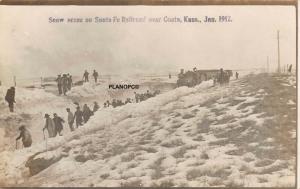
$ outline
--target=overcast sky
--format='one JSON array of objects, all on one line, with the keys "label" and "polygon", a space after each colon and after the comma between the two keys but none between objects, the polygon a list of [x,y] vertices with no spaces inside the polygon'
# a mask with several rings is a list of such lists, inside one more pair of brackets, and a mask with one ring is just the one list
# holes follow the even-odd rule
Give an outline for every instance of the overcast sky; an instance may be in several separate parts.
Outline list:
[{"label": "overcast sky", "polygon": [[[180,68],[189,69],[196,67],[200,69],[212,69],[222,67],[228,69],[246,69],[266,66],[267,56],[269,56],[271,69],[277,66],[277,30],[280,29],[281,64],[295,64],[296,58],[296,29],[295,8],[287,6],[177,6],[154,7],[144,6],[108,7],[86,6],[82,7],[74,6],[41,6],[37,7],[27,6],[0,6],[0,42],[2,46],[0,53],[0,80],[5,82],[12,79],[12,75],[23,78],[57,75],[59,73],[70,73],[74,75],[81,75],[84,69],[97,69],[100,74],[166,73],[179,71]],[[199,24],[157,23],[131,23],[127,24],[101,23],[83,24],[60,23],[52,24],[48,22],[49,17],[63,18],[74,17],[110,17],[115,16],[158,17],[163,16],[176,17],[187,16],[196,17],[213,16],[217,17],[221,15],[230,15],[234,22],[228,23],[203,23]]]}]

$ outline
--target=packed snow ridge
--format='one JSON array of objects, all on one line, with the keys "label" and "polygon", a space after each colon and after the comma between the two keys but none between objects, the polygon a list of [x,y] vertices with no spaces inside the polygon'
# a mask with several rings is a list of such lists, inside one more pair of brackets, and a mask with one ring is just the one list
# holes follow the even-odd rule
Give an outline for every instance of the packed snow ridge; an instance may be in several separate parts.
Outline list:
[{"label": "packed snow ridge", "polygon": [[[31,148],[14,151],[5,151],[0,154],[0,185],[11,186],[109,186],[191,186],[229,186],[233,187],[252,186],[258,187],[271,186],[294,186],[295,173],[293,167],[296,160],[292,157],[286,159],[268,156],[277,149],[275,136],[269,136],[265,130],[271,125],[273,117],[258,109],[261,101],[270,95],[270,91],[264,88],[250,88],[247,79],[235,81],[225,86],[213,86],[212,81],[204,82],[194,88],[182,87],[161,94],[140,103],[127,104],[121,107],[100,109],[84,126],[71,133],[67,133],[62,137],[51,138],[34,144]],[[85,86],[74,90],[72,94],[80,96],[84,90],[90,90],[90,86]],[[287,105],[288,99],[285,105],[289,108],[294,108],[294,104]],[[71,103],[67,99],[63,98],[64,104]]]}]

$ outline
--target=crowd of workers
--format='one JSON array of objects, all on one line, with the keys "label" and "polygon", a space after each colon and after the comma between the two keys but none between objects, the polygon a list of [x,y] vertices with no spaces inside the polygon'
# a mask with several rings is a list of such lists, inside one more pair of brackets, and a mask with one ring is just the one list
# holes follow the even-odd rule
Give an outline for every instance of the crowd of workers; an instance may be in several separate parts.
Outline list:
[{"label": "crowd of workers", "polygon": [[[75,102],[76,108],[75,112],[73,113],[70,108],[66,108],[67,116],[67,123],[71,132],[88,122],[89,118],[94,115],[94,113],[100,109],[100,107],[97,102],[94,102],[92,111],[87,104],[84,104],[82,110],[81,109],[79,103]],[[54,113],[52,118],[47,112],[44,117],[45,119],[45,125],[43,129],[44,140],[46,138],[44,130],[47,130],[49,139],[58,136],[62,136],[62,132],[64,128],[64,124],[66,121],[56,113]],[[23,145],[25,147],[30,147],[32,143],[31,135],[28,129],[23,125],[19,127],[20,135],[15,139],[17,140],[22,139]],[[149,98],[154,97],[160,93],[159,89],[151,93],[148,89],[146,93],[138,93],[134,92],[135,104],[146,100]],[[108,100],[104,103],[103,108],[113,107],[114,108],[130,103],[134,103],[134,99],[128,98],[124,102],[121,100],[113,99],[111,102]]]},{"label": "crowd of workers", "polygon": [[66,92],[70,90],[71,90],[72,86],[73,86],[72,75],[68,74],[64,74],[61,76],[62,75],[58,75],[57,79],[56,79],[58,90],[59,95],[66,95]]},{"label": "crowd of workers", "polygon": [[[72,86],[73,86],[73,82],[72,75],[68,74],[62,74],[64,75],[59,74],[55,81],[56,81],[58,89],[58,94],[61,95],[66,95],[67,91],[71,90]],[[89,82],[89,73],[86,69],[83,75],[83,82]],[[99,82],[98,81],[99,74],[98,73],[95,69],[93,72],[93,75],[95,83]]]},{"label": "crowd of workers", "polygon": [[[83,109],[84,110],[81,110],[79,105],[76,101],[75,103],[73,103],[77,105],[76,110],[74,113],[69,109],[71,108],[66,108],[67,114],[67,122],[69,126],[71,132],[78,128],[79,126],[83,126],[86,122],[87,123],[91,116],[93,116],[95,112],[99,110],[100,107],[97,102],[94,102],[94,105],[92,110],[89,108],[87,104],[84,104]],[[44,139],[46,139],[45,132],[44,132],[46,129],[48,133],[48,137],[51,138],[58,136],[62,136],[62,132],[64,128],[64,125],[65,121],[62,117],[58,116],[55,112],[52,119],[49,114],[46,113],[44,117],[45,119],[45,125],[43,129],[43,131]],[[26,125],[23,125],[19,127],[20,134],[16,139],[16,141],[20,139],[22,139],[23,146],[26,147],[30,147],[32,143],[32,139],[31,135],[29,131],[25,126]],[[76,126],[76,128],[74,128],[74,127],[74,122]]]},{"label": "crowd of workers", "polygon": [[[89,73],[86,69],[83,75],[83,78],[84,82],[89,82]],[[95,83],[99,82],[98,81],[99,74],[98,73],[96,70],[93,70],[93,74],[92,75],[94,79]]]},{"label": "crowd of workers", "polygon": [[[160,94],[160,90],[156,90],[153,92],[151,93],[148,89],[146,93],[138,93],[134,92],[134,95],[135,103],[138,103],[147,100],[149,98],[154,97],[159,94]],[[113,108],[124,105],[129,103],[133,103],[134,100],[130,98],[127,98],[124,102],[121,100],[117,99],[113,99],[111,103],[108,99],[105,103],[104,101],[103,107],[106,108],[112,106]]]},{"label": "crowd of workers", "polygon": [[[77,102],[73,103],[77,105],[76,107],[76,111],[74,113],[69,109],[71,108],[66,108],[67,114],[67,122],[69,126],[71,132],[75,130],[74,126],[73,126],[75,122],[76,127],[77,129],[79,126],[83,126],[84,123],[87,123],[91,116],[93,116],[95,112],[99,110],[99,106],[97,102],[94,102],[94,105],[92,110],[89,108],[87,104],[84,104],[83,109],[81,110],[79,105]],[[43,129],[43,131],[47,129],[49,137],[50,138],[54,137],[58,135],[62,135],[61,131],[63,130],[63,123],[65,123],[65,120],[60,117],[55,113],[54,113],[52,119],[49,114],[45,114],[46,123]]]}]

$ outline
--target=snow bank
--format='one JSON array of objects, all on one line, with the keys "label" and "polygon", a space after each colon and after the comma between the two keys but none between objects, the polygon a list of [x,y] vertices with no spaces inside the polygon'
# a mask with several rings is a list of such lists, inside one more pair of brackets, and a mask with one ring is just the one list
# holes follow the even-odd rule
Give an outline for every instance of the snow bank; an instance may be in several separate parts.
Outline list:
[{"label": "snow bank", "polygon": [[[197,91],[202,90],[213,85],[212,81],[207,81],[194,88],[182,87],[176,89],[157,96],[137,104],[129,104],[119,107],[115,108],[111,108],[101,109],[101,111],[96,112],[94,116],[82,127],[71,133],[71,132],[66,134],[62,137],[59,137],[48,139],[47,144],[47,149],[45,142],[38,143],[34,143],[31,148],[23,149],[19,150],[15,152],[5,152],[0,153],[0,183],[5,181],[12,184],[17,180],[22,178],[24,175],[28,175],[28,171],[25,167],[25,163],[29,157],[37,153],[41,153],[53,150],[62,146],[72,140],[91,133],[95,133],[98,129],[99,130],[115,125],[125,119],[131,117],[136,117],[146,115],[153,111],[157,110],[157,108],[177,99],[184,96]],[[90,87],[90,85],[86,85],[86,87]]]},{"label": "snow bank", "polygon": [[[33,88],[35,89],[29,89],[18,87],[16,87],[16,92],[15,99],[17,104],[29,104],[34,103],[40,101],[48,101],[56,98],[58,97],[53,94],[45,92],[43,89],[39,89]],[[2,104],[6,104],[5,97],[7,90],[11,87],[0,86],[0,103]]]}]

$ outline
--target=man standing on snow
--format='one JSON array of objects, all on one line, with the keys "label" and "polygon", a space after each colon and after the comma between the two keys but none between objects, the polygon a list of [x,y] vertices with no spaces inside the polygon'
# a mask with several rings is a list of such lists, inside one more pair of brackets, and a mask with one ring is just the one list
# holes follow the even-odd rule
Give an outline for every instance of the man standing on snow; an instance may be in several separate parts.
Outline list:
[{"label": "man standing on snow", "polygon": [[26,148],[31,146],[32,142],[32,140],[30,132],[26,129],[24,125],[23,125],[19,127],[20,134],[19,137],[16,138],[16,141],[22,138],[23,146]]},{"label": "man standing on snow", "polygon": [[67,76],[67,86],[68,90],[71,90],[72,84],[72,77],[69,73]]},{"label": "man standing on snow", "polygon": [[54,122],[53,121],[50,117],[49,114],[45,114],[46,124],[45,122],[45,127],[43,129],[43,133],[45,129],[47,129],[49,137],[50,138],[52,138],[56,136],[57,134],[57,133]]},{"label": "man standing on snow", "polygon": [[62,93],[62,80],[61,82],[62,78],[61,75],[58,75],[57,79],[56,80],[59,94],[60,96]]},{"label": "man standing on snow", "polygon": [[95,70],[94,69],[93,76],[95,80],[95,84],[96,82],[97,84],[98,72]]},{"label": "man standing on snow", "polygon": [[5,99],[8,103],[8,105],[11,113],[12,112],[14,111],[15,95],[15,89],[14,87],[10,87],[12,88],[8,89],[6,94]]},{"label": "man standing on snow", "polygon": [[83,109],[83,115],[84,123],[86,123],[93,114],[93,113],[87,105],[88,104],[84,104]]},{"label": "man standing on snow", "polygon": [[238,79],[239,75],[238,71],[237,73],[236,71],[236,79]]},{"label": "man standing on snow", "polygon": [[76,127],[78,128],[80,124],[81,127],[83,119],[83,115],[82,111],[81,111],[79,106],[75,109],[77,109],[74,114],[74,118],[76,121]]},{"label": "man standing on snow", "polygon": [[63,129],[63,124],[65,121],[60,117],[56,115],[58,114],[54,113],[53,116],[54,116],[53,120],[55,127],[56,130],[60,137],[61,136],[62,136],[61,132]]},{"label": "man standing on snow", "polygon": [[65,96],[68,89],[68,79],[66,74],[63,74],[62,83],[63,93]]},{"label": "man standing on snow", "polygon": [[89,74],[86,69],[83,76],[84,78],[84,82],[89,82]]},{"label": "man standing on snow", "polygon": [[71,112],[69,108],[66,109],[68,113],[68,123],[71,131],[74,131],[73,122],[74,124],[74,116],[72,112]]}]

